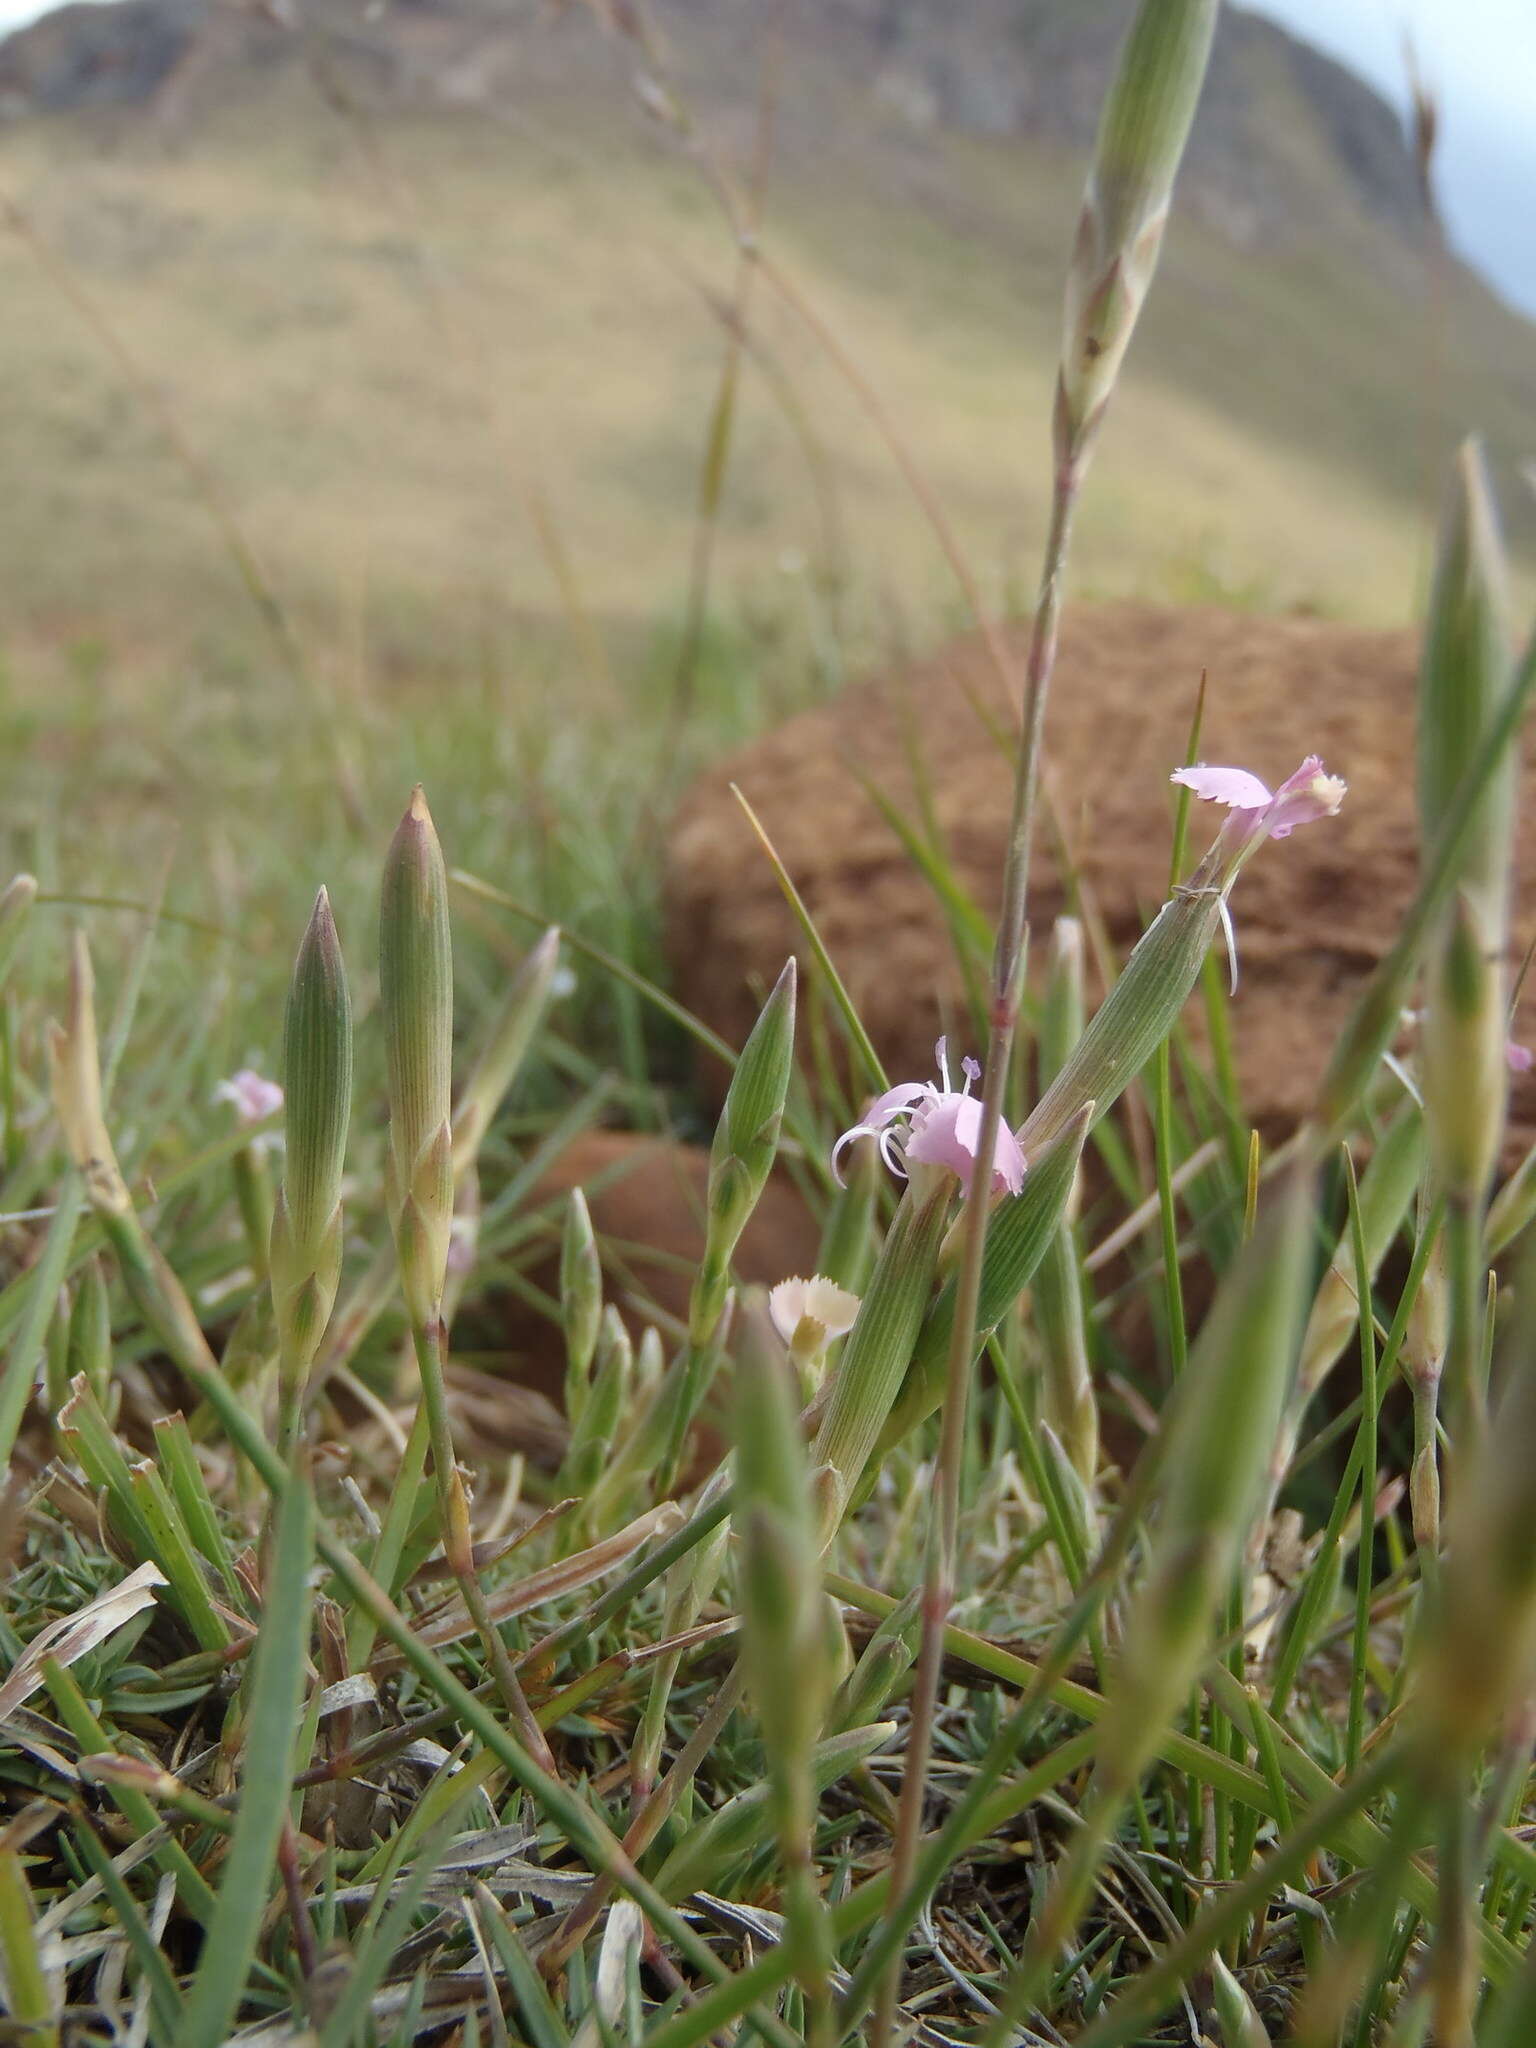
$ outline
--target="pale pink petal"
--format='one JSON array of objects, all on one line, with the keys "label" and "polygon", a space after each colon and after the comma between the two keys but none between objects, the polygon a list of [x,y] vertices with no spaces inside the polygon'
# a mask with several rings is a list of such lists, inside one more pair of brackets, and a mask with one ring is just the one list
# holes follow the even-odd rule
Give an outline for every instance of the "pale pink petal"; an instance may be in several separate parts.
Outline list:
[{"label": "pale pink petal", "polygon": [[923,1100],[936,1097],[939,1092],[931,1083],[903,1083],[891,1088],[875,1100],[866,1111],[864,1121],[866,1125],[880,1126],[902,1111],[910,1109]]},{"label": "pale pink petal", "polygon": [[[982,1108],[979,1098],[950,1094],[939,1097],[915,1116],[905,1149],[908,1162],[931,1164],[952,1171],[968,1188],[980,1144]],[[993,1156],[993,1191],[1019,1192],[1026,1164],[1016,1140],[1006,1126],[999,1130]]]},{"label": "pale pink petal", "polygon": [[1202,764],[1176,770],[1169,778],[1172,782],[1188,788],[1199,798],[1240,810],[1262,809],[1272,801],[1272,793],[1258,777],[1243,768]]},{"label": "pale pink petal", "polygon": [[840,1136],[834,1147],[831,1161],[835,1178],[842,1184],[840,1161],[844,1149],[860,1136],[871,1136],[880,1141],[882,1156],[898,1172],[886,1145],[892,1120],[912,1110],[918,1104],[937,1095],[932,1083],[903,1083],[888,1090],[870,1105],[863,1119]]},{"label": "pale pink petal", "polygon": [[233,1104],[241,1124],[255,1124],[261,1122],[283,1107],[284,1095],[281,1086],[267,1079],[251,1068],[243,1068],[230,1078],[219,1083],[214,1091],[215,1099]]},{"label": "pale pink petal", "polygon": [[1283,840],[1298,825],[1312,822],[1334,815],[1339,809],[1347,789],[1344,779],[1326,774],[1320,757],[1311,755],[1282,783],[1266,815],[1268,836]]},{"label": "pale pink petal", "polygon": [[1506,1042],[1505,1053],[1507,1066],[1512,1073],[1522,1074],[1530,1071],[1536,1062],[1536,1055],[1531,1048],[1510,1039]]}]

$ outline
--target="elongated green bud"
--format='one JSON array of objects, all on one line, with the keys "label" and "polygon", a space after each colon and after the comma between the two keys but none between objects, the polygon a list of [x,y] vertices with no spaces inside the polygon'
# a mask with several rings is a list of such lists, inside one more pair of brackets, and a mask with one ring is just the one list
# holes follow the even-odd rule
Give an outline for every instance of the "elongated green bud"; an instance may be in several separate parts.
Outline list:
[{"label": "elongated green bud", "polygon": [[311,1366],[334,1304],[342,1255],[341,1187],[350,1115],[353,1053],[350,996],[343,958],[326,890],[321,888],[296,959],[285,1020],[284,1059],[285,1153],[283,1183],[273,1214],[270,1261],[273,1300],[286,1374],[303,1377]]},{"label": "elongated green bud", "polygon": [[453,1155],[456,1172],[463,1173],[475,1161],[493,1117],[516,1077],[547,1012],[559,961],[560,931],[552,927],[521,962],[486,1033],[484,1043],[464,1083],[453,1116]]},{"label": "elongated green bud", "polygon": [[1391,946],[1375,967],[1335,1047],[1320,1092],[1320,1122],[1329,1135],[1342,1138],[1400,1024],[1434,924],[1454,888],[1465,848],[1472,841],[1484,793],[1495,787],[1536,685],[1536,636],[1532,635],[1465,778],[1448,802],[1443,824],[1432,848],[1426,848],[1425,870],[1414,898],[1402,918]]},{"label": "elongated green bud", "polygon": [[[1455,866],[1452,894],[1432,931],[1427,955],[1422,1080],[1432,1152],[1442,1184],[1453,1197],[1480,1198],[1496,1166],[1506,1095],[1504,958],[1508,941],[1508,900],[1517,758],[1511,743],[1481,796]],[[1505,621],[1505,571],[1497,521],[1479,447],[1470,440],[1459,451],[1444,517],[1419,684],[1419,808],[1426,853],[1442,835],[1458,790],[1467,778],[1512,686],[1512,659]]]},{"label": "elongated green bud", "polygon": [[1133,1784],[1198,1674],[1218,1604],[1226,1593],[1261,1492],[1300,1340],[1311,1248],[1311,1175],[1294,1170],[1275,1187],[1252,1236],[1223,1280],[1165,1417],[1167,1484],[1156,1524],[1148,1575],[1132,1601],[1122,1653],[1100,1727],[1099,1763],[1109,1786],[1122,1793]]},{"label": "elongated green bud", "polygon": [[729,1264],[740,1236],[760,1197],[775,1158],[793,1059],[797,968],[792,957],[786,964],[739,1057],[713,1141],[706,1198],[706,1242],[690,1305],[690,1340],[696,1348],[707,1342],[721,1311],[729,1282]]},{"label": "elongated green bud", "polygon": [[880,1713],[917,1657],[921,1638],[921,1588],[914,1588],[878,1625],[853,1668],[840,1687],[830,1709],[826,1726],[831,1735],[868,1722]]},{"label": "elongated green bud", "polygon": [[1102,419],[1156,267],[1172,192],[1206,72],[1219,0],[1143,0],[1120,52],[1116,76],[1104,107],[1068,277],[1063,348],[1057,403],[1058,457],[1080,455]]},{"label": "elongated green bud", "polygon": [[2,985],[17,947],[22,937],[38,892],[38,885],[35,877],[28,873],[18,873],[0,895],[0,985]]},{"label": "elongated green bud", "polygon": [[380,999],[385,1041],[390,1122],[388,1167],[390,1200],[403,1286],[412,1321],[421,1326],[435,1317],[443,1290],[452,1221],[451,1059],[452,1055],[452,962],[445,865],[424,793],[418,785],[389,849],[384,869],[380,923]]},{"label": "elongated green bud", "polygon": [[1251,1998],[1217,1949],[1211,1952],[1208,1965],[1211,1975],[1212,1999],[1221,2033],[1221,2048],[1272,2048],[1271,2038]]},{"label": "elongated green bud", "polygon": [[611,1306],[603,1310],[590,1389],[573,1432],[562,1483],[572,1492],[585,1497],[597,1480],[631,1396],[634,1370],[633,1345],[618,1312]]},{"label": "elongated green bud", "polygon": [[586,1402],[593,1359],[603,1314],[601,1263],[590,1213],[583,1191],[577,1187],[570,1192],[562,1236],[560,1268],[561,1315],[567,1358],[564,1393],[567,1418],[573,1429],[579,1424]]},{"label": "elongated green bud", "polygon": [[1055,1142],[1088,1102],[1094,1104],[1094,1122],[1104,1115],[1173,1028],[1221,925],[1220,885],[1199,875],[1164,904],[1131,953],[1111,989],[1017,1136],[1029,1159]]},{"label": "elongated green bud", "polygon": [[[1422,836],[1427,849],[1443,830],[1459,788],[1467,776],[1510,688],[1512,657],[1507,622],[1506,569],[1497,518],[1479,443],[1471,438],[1459,448],[1442,519],[1434,581],[1419,674],[1418,794]],[[1508,749],[1483,793],[1457,864],[1457,882],[1496,923],[1503,921],[1509,886],[1509,849],[1517,773],[1515,751]]]},{"label": "elongated green bud", "polygon": [[833,1471],[840,1514],[852,1500],[905,1379],[929,1303],[950,1205],[951,1187],[940,1183],[921,1196],[909,1185],[888,1231],[853,1327],[848,1335],[812,1451],[811,1463]]},{"label": "elongated green bud", "polygon": [[770,1331],[753,1314],[745,1317],[735,1402],[735,1479],[732,1514],[738,1538],[743,1658],[772,1773],[782,1784],[796,1780],[818,1735],[831,1689],[821,1612],[820,1534],[810,1492],[808,1468],[791,1376]]},{"label": "elongated green bud", "polygon": [[1536,1374],[1529,1369],[1533,1333],[1530,1287],[1536,1280],[1536,1265],[1527,1253],[1514,1292],[1520,1306],[1504,1393],[1488,1430],[1479,1434],[1468,1468],[1459,1472],[1449,1516],[1441,1590],[1424,1659],[1415,1718],[1428,1764],[1439,1771],[1471,1756],[1492,1736],[1512,1709],[1529,1699],[1536,1666],[1536,1547],[1530,1539],[1531,1472],[1536,1466]]}]

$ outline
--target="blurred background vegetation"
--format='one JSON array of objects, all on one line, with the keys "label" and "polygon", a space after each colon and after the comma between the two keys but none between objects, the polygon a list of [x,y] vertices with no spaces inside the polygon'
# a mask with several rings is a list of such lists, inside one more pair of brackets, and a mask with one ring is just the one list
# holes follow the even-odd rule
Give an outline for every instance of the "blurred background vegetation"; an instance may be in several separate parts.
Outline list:
[{"label": "blurred background vegetation", "polygon": [[[360,934],[373,849],[414,779],[427,778],[449,855],[653,968],[654,853],[686,769],[866,667],[896,664],[966,621],[966,606],[891,444],[929,481],[987,606],[1026,603],[1048,491],[1045,439],[1065,241],[1115,40],[1130,10],[1119,0],[901,4],[671,0],[644,18],[623,5],[430,0],[242,6],[227,0],[126,0],[58,9],[1,44],[0,590],[7,864],[35,866],[49,892],[140,900],[169,856],[171,905],[238,938],[215,955],[237,1039],[256,992],[270,997],[262,1042],[217,1051],[270,1058],[287,955],[317,876],[331,881],[345,938]],[[1536,441],[1533,330],[1442,245],[1399,120],[1368,87],[1266,21],[1228,9],[1155,296],[1083,515],[1076,590],[1405,621],[1423,601],[1432,503],[1449,445],[1472,422],[1487,436],[1518,559],[1530,559],[1536,504],[1517,478]],[[607,991],[573,998],[578,1037],[643,1083],[653,1056]],[[766,269],[748,278],[717,189],[725,178],[748,219],[760,194]],[[681,726],[664,716],[683,666],[698,669]],[[741,343],[727,442],[719,433],[722,375]],[[719,504],[708,512],[710,448],[721,458]],[[187,971],[206,977],[209,941],[195,938]]]}]

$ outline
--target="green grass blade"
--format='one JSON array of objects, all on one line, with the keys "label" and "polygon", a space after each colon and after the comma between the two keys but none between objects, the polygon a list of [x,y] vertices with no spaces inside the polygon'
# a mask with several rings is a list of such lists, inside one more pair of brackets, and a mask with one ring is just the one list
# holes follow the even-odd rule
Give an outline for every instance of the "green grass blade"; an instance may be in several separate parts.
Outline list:
[{"label": "green grass blade", "polygon": [[177,2048],[206,2048],[225,2037],[237,2012],[268,1901],[279,1837],[285,1821],[308,1645],[310,1604],[309,1575],[313,1546],[313,1501],[306,1475],[294,1474],[284,1484],[278,1509],[262,1624],[253,1654],[240,1803],[229,1851],[221,1870],[217,1904],[177,2036]]}]

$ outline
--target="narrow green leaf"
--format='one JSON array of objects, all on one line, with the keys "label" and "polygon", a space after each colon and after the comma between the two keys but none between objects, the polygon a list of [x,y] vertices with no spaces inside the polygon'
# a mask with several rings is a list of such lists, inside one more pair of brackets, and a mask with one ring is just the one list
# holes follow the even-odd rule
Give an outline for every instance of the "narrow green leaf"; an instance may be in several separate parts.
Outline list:
[{"label": "narrow green leaf", "polygon": [[238,2011],[269,1897],[278,1842],[287,1814],[307,1655],[311,1596],[309,1581],[313,1544],[313,1502],[307,1474],[299,1470],[288,1476],[279,1500],[262,1623],[253,1653],[239,1806],[228,1853],[221,1869],[217,1904],[177,2034],[177,2048],[208,2048],[225,2037]]}]

